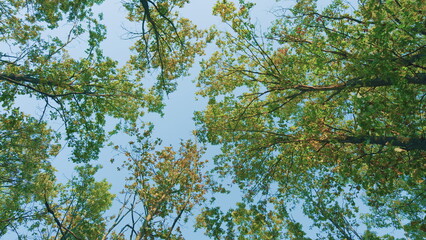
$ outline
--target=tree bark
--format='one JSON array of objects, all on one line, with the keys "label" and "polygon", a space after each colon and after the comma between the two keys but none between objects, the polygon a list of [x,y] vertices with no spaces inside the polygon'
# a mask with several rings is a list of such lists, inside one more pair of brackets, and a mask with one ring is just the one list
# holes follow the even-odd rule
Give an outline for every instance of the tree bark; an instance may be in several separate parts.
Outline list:
[{"label": "tree bark", "polygon": [[371,144],[384,145],[390,144],[393,146],[404,148],[406,150],[419,150],[426,151],[426,138],[416,137],[405,138],[397,137],[372,136],[345,136],[339,137],[334,139],[343,143],[351,143],[356,144],[361,143],[365,143],[367,142]]},{"label": "tree bark", "polygon": [[[356,79],[352,80],[345,83],[330,85],[321,86],[321,85],[317,86],[303,85],[295,85],[285,89],[295,89],[303,91],[333,91],[342,90],[346,88],[374,87],[391,86],[396,84],[392,80],[388,79],[381,79],[376,79],[370,80]],[[409,84],[413,84],[426,85],[426,73],[419,73],[414,76],[405,78]]]}]

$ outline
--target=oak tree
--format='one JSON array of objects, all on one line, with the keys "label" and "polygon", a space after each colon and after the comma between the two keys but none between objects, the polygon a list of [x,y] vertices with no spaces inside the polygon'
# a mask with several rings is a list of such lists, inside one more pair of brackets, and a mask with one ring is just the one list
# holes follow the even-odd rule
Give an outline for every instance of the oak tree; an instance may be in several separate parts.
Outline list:
[{"label": "oak tree", "polygon": [[[363,0],[356,3],[337,0],[325,7],[318,7],[315,0],[296,1],[294,7],[275,9],[276,18],[266,32],[260,32],[251,17],[250,9],[254,4],[243,1],[238,5],[230,1],[218,1],[213,11],[231,28],[228,32],[215,30],[217,51],[202,63],[202,71],[198,79],[199,94],[209,99],[207,109],[197,113],[200,138],[209,143],[221,145],[223,153],[216,157],[216,171],[232,179],[245,194],[242,204],[226,213],[214,208],[207,208],[200,220],[210,236],[223,237],[231,233],[242,238],[266,233],[271,239],[277,226],[287,228],[287,237],[295,239],[304,236],[302,227],[292,218],[292,209],[299,207],[313,222],[312,226],[320,231],[318,237],[345,239],[360,239],[375,236],[375,230],[392,228],[402,230],[406,236],[415,239],[425,235],[425,184],[424,180],[426,147],[425,122],[426,49],[424,4],[420,1],[377,1]],[[262,221],[263,227],[250,225],[251,231],[246,230],[246,220],[258,214],[271,217]],[[230,215],[236,219],[228,220],[228,231],[221,231]],[[360,225],[367,227],[367,231],[359,230]]]}]

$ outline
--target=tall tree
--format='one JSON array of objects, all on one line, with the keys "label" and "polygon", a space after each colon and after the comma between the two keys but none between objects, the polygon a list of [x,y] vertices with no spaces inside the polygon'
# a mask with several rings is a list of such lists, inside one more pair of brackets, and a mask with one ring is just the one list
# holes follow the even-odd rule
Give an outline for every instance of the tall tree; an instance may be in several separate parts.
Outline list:
[{"label": "tall tree", "polygon": [[0,216],[0,236],[4,234],[9,230],[16,231],[19,225],[23,223],[28,219],[36,217],[39,213],[33,206],[37,198],[41,186],[47,184],[47,180],[53,177],[54,170],[51,166],[48,160],[49,156],[55,155],[58,149],[52,142],[52,138],[50,133],[45,124],[40,124],[36,119],[26,116],[15,109],[10,115],[5,113],[0,114]]},{"label": "tall tree", "polygon": [[[107,219],[105,219],[105,211],[111,207],[113,200],[115,196],[108,191],[112,185],[105,180],[100,181],[96,181],[94,175],[100,167],[87,165],[75,167],[76,176],[74,176],[65,184],[56,184],[54,178],[50,179],[45,179],[45,186],[38,188],[38,195],[34,204],[38,204],[39,211],[37,216],[28,220],[26,224],[28,228],[30,235],[38,239],[98,239],[106,230]],[[26,235],[28,231],[22,231],[22,236]]]},{"label": "tall tree", "polygon": [[[147,111],[161,112],[163,93],[171,93],[175,88],[174,80],[185,74],[187,69],[192,65],[195,55],[200,54],[203,43],[197,39],[203,35],[186,19],[179,17],[174,8],[183,6],[187,1],[167,1],[156,3],[149,1],[139,1],[125,2],[124,6],[129,10],[128,19],[140,23],[142,30],[129,33],[131,37],[137,38],[134,48],[134,54],[123,68],[118,68],[116,61],[104,55],[100,44],[106,37],[106,28],[102,23],[102,14],[96,17],[93,13],[93,5],[102,3],[104,0],[87,0],[78,2],[60,1],[0,1],[2,27],[0,33],[0,42],[3,46],[0,53],[0,89],[2,93],[0,100],[5,111],[13,110],[16,97],[22,95],[32,97],[45,103],[40,118],[44,120],[59,118],[65,126],[65,139],[69,146],[74,149],[72,160],[76,162],[86,162],[97,158],[100,149],[108,136],[104,129],[107,115],[123,122],[133,123]],[[157,84],[151,89],[142,86],[146,73],[157,69],[160,70]],[[81,49],[85,49],[79,58],[72,57],[68,51],[69,45],[79,38],[84,40]]]},{"label": "tall tree", "polygon": [[[138,39],[132,49],[136,51],[136,53],[129,62],[135,69],[152,70],[159,70],[155,86],[156,92],[164,92],[167,94],[175,90],[177,84],[174,80],[187,74],[188,69],[192,66],[195,56],[203,54],[203,49],[205,45],[204,40],[200,39],[204,36],[204,31],[198,29],[189,19],[179,16],[178,9],[190,2],[188,0],[153,1],[149,0],[134,0],[124,2],[124,5],[129,12],[127,17],[130,21],[140,23],[140,29],[133,30],[129,32],[131,38]],[[138,76],[142,77],[145,71],[139,71]]]},{"label": "tall tree", "polygon": [[203,202],[210,185],[210,181],[204,170],[206,162],[200,159],[204,151],[191,141],[182,141],[179,149],[175,150],[171,147],[166,147],[159,149],[161,142],[160,138],[152,142],[147,138],[151,134],[152,128],[142,131],[136,128],[132,131],[137,140],[129,142],[129,147],[115,147],[127,158],[121,168],[130,173],[123,191],[124,195],[123,204],[120,210],[110,225],[111,226],[104,234],[102,239],[108,239],[112,236],[121,239],[183,239],[181,228],[182,223],[186,223],[194,208]]},{"label": "tall tree", "polygon": [[[216,45],[220,49],[204,62],[198,82],[201,88],[199,94],[209,99],[207,110],[197,113],[200,138],[207,142],[221,145],[223,153],[216,158],[216,171],[233,179],[245,193],[244,206],[252,204],[260,193],[271,208],[275,208],[282,225],[287,228],[287,237],[300,239],[302,229],[292,219],[290,209],[299,206],[321,232],[318,236],[345,239],[361,239],[365,236],[375,236],[374,229],[393,228],[402,230],[406,236],[416,239],[425,235],[425,153],[426,148],[425,121],[426,49],[424,4],[420,1],[379,1],[361,0],[358,4],[337,0],[321,10],[315,0],[298,1],[292,8],[276,10],[276,19],[266,33],[259,33],[251,19],[250,8],[254,5],[241,0],[239,7],[229,1],[218,1],[213,11],[230,26],[231,32],[211,31],[217,35]],[[206,210],[200,224],[206,228],[211,236],[221,233],[216,221],[226,219],[226,214],[212,208]],[[245,223],[235,218],[228,231],[246,235],[238,226]],[[371,213],[361,214],[359,202],[360,197]],[[360,224],[367,226],[368,231],[363,232],[357,228]],[[245,213],[258,211],[246,209]]]},{"label": "tall tree", "polygon": [[[179,17],[175,8],[183,6],[187,1],[130,1],[123,4],[129,11],[128,20],[138,23],[143,30],[129,33],[131,37],[137,38],[133,54],[122,68],[118,68],[118,62],[104,55],[101,43],[106,37],[106,28],[102,23],[102,13],[97,16],[93,13],[97,4],[102,4],[104,0],[52,1],[0,0],[0,112],[0,236],[11,230],[15,230],[25,225],[31,230],[37,230],[42,238],[95,238],[104,234],[105,221],[101,216],[110,205],[111,199],[107,182],[95,182],[94,177],[97,167],[79,166],[76,171],[80,177],[74,178],[66,186],[56,183],[50,160],[59,152],[60,144],[65,142],[72,151],[70,158],[74,163],[88,163],[95,160],[108,137],[140,121],[145,111],[161,113],[163,107],[162,98],[175,89],[175,80],[182,76],[191,65],[196,54],[200,54],[203,44],[199,39],[202,34],[186,19]],[[39,105],[43,105],[39,116],[27,116],[16,106],[23,102],[34,109]],[[159,69],[158,81],[153,88],[143,86],[145,75]],[[114,118],[117,124],[110,133],[106,131],[107,118]],[[64,127],[54,131],[48,125],[52,120],[61,122]],[[72,44],[79,44],[79,50],[72,49]]]},{"label": "tall tree", "polygon": [[[78,150],[74,151],[73,162],[85,162],[95,158],[106,137],[102,128],[105,123],[105,113],[116,117],[120,113],[126,119],[133,119],[138,117],[122,109],[123,100],[131,96],[133,89],[135,84],[125,82],[126,75],[118,72],[115,67],[117,63],[111,59],[103,56],[99,44],[105,37],[105,28],[92,13],[92,6],[103,1],[81,1],[77,2],[59,1],[1,1],[0,5],[2,10],[1,20],[3,25],[0,40],[3,47],[0,54],[0,86],[2,93],[1,99],[3,110],[7,112],[15,107],[16,97],[23,95],[44,101],[45,106],[41,114],[40,120],[61,118],[65,125],[66,138],[68,145]],[[68,45],[79,37],[86,39],[84,58],[76,59],[71,57],[67,50]],[[64,38],[60,36],[57,29],[65,25],[62,31],[68,31]],[[137,105],[127,107],[136,110],[141,106]],[[136,96],[143,97],[139,92]],[[54,33],[49,34],[48,30]]]}]

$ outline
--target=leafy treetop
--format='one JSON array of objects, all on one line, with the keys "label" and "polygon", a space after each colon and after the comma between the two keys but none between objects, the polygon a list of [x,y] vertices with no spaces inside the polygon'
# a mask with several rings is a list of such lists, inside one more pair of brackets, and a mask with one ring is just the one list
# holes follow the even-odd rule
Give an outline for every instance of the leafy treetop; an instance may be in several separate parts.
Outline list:
[{"label": "leafy treetop", "polygon": [[[358,232],[357,225],[364,224],[369,228],[393,227],[405,231],[406,235],[415,238],[424,234],[424,212],[419,214],[424,207],[424,163],[426,146],[425,111],[426,60],[425,20],[421,1],[361,1],[355,6],[348,2],[336,0],[320,11],[315,0],[297,1],[293,8],[276,10],[276,19],[266,33],[258,33],[257,28],[252,22],[250,11],[252,4],[242,0],[238,6],[229,1],[218,1],[214,11],[233,30],[227,33],[215,30],[217,51],[202,63],[202,71],[199,77],[200,95],[210,99],[207,109],[196,114],[199,137],[209,143],[221,145],[223,153],[216,158],[216,171],[232,178],[245,193],[243,215],[227,223],[230,230],[223,232],[216,223],[242,211],[239,207],[226,213],[207,207],[203,221],[210,236],[224,237],[225,233],[248,237],[259,231],[274,237],[276,226],[286,226],[289,238],[301,237],[301,230],[291,217],[291,209],[301,203],[305,213],[322,232],[321,237],[356,239],[374,232]],[[248,213],[259,214],[259,208],[264,205],[270,208],[262,208],[261,215],[275,215],[263,223],[263,230],[244,230]],[[361,215],[357,201],[360,197],[374,214]],[[248,208],[260,193],[267,199]],[[275,212],[267,213],[273,207]]]}]

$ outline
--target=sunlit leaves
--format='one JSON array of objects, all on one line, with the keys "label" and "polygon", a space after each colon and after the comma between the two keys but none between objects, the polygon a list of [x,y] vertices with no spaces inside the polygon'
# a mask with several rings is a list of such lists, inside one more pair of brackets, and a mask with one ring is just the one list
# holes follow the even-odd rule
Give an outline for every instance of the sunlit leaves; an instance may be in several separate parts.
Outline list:
[{"label": "sunlit leaves", "polygon": [[[425,33],[422,1],[377,1],[363,0],[356,3],[336,0],[326,7],[312,0],[297,1],[290,9],[283,0],[283,9],[275,8],[276,19],[264,33],[252,18],[254,5],[246,1],[218,1],[212,10],[228,27],[226,32],[213,27],[207,32],[199,30],[187,19],[181,17],[179,11],[189,0],[156,1],[150,0],[130,0],[123,3],[128,12],[127,19],[138,26],[126,35],[134,40],[133,52],[124,66],[103,54],[101,43],[106,37],[106,28],[102,23],[102,16],[94,16],[92,7],[103,1],[0,1],[0,42],[5,46],[0,53],[0,84],[2,109],[0,127],[0,181],[1,211],[0,234],[18,227],[26,227],[40,238],[183,239],[179,223],[186,223],[195,207],[204,202],[208,189],[221,194],[230,192],[222,185],[213,183],[204,169],[206,163],[200,158],[204,150],[191,141],[182,141],[179,148],[161,147],[161,140],[151,140],[151,130],[136,130],[145,111],[162,113],[163,97],[176,89],[178,79],[188,74],[196,56],[201,55],[206,44],[215,41],[217,51],[201,62],[201,72],[198,79],[199,95],[208,99],[208,106],[194,116],[199,128],[196,133],[201,141],[222,146],[222,153],[215,157],[211,173],[239,187],[243,197],[236,205],[226,210],[210,205],[204,207],[197,223],[211,238],[266,239],[307,239],[306,226],[293,216],[295,209],[303,212],[320,239],[393,239],[388,235],[379,234],[381,229],[394,228],[414,239],[424,236],[425,110]],[[98,168],[87,165],[77,167],[75,176],[66,184],[57,184],[49,160],[58,153],[57,140],[65,140],[74,153],[69,158],[76,163],[95,161],[109,136],[121,132],[131,135],[130,145],[113,147],[122,154],[111,161],[127,176],[122,197],[122,207],[108,225],[103,216],[114,196],[108,192],[110,185],[105,181],[96,181],[94,176]],[[14,102],[22,95],[41,104],[40,116],[36,119],[21,113]],[[53,132],[45,124],[51,120],[61,122],[62,128]],[[70,44],[77,39],[83,43],[77,54],[70,51]],[[119,123],[107,130],[109,119]],[[153,76],[157,79],[154,83],[144,80]]]}]

